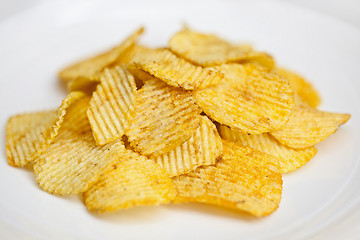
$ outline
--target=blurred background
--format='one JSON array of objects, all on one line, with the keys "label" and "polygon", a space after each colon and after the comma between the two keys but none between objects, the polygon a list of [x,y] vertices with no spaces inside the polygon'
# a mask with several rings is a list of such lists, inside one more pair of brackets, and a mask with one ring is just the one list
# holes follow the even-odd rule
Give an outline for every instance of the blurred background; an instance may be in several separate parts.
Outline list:
[{"label": "blurred background", "polygon": [[[348,22],[360,28],[360,0],[277,0],[280,1],[287,2],[293,4],[316,10],[326,14],[331,15],[338,18]],[[43,2],[50,1],[62,1],[60,0],[0,0],[0,22],[14,15]],[[233,0],[224,0],[227,1],[235,1]]]}]

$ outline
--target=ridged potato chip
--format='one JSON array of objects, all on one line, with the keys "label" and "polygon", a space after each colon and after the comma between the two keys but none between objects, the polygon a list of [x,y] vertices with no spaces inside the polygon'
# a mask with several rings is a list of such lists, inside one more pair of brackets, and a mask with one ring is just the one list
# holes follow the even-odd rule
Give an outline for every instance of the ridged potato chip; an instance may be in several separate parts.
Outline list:
[{"label": "ridged potato chip", "polygon": [[293,110],[289,120],[284,127],[277,131],[271,132],[271,135],[277,139],[281,143],[289,147],[297,149],[306,148],[314,145],[324,140],[332,134],[339,128],[341,124],[345,124],[352,115],[348,114],[334,113],[321,111],[311,107],[304,103],[298,101]]},{"label": "ridged potato chip", "polygon": [[232,130],[228,127],[223,125],[219,125],[218,127],[220,135],[224,139],[236,142],[242,145],[251,147],[255,149],[268,154],[274,157],[279,165],[279,169],[281,173],[285,173],[293,171],[299,168],[304,165],[316,155],[317,151],[316,147],[312,147],[301,149],[296,149],[290,148],[280,143],[268,133],[252,135],[246,135],[234,130]]},{"label": "ridged potato chip", "polygon": [[313,87],[311,83],[298,74],[284,68],[276,68],[276,71],[281,75],[287,79],[294,90],[301,100],[306,103],[310,106],[315,108],[316,107],[321,103],[321,99],[319,94],[315,88]]},{"label": "ridged potato chip", "polygon": [[202,66],[211,66],[234,62],[240,63],[255,62],[271,69],[274,67],[274,61],[272,57],[265,53],[254,51],[251,47],[240,45],[233,45],[222,39],[214,35],[195,32],[188,29],[186,29],[177,33],[170,39],[169,44],[171,50],[189,61]]},{"label": "ridged potato chip", "polygon": [[[82,76],[68,82],[67,87],[69,91],[81,91],[85,92],[89,94],[96,90],[97,85],[101,82],[101,78],[103,77],[105,69],[107,68],[111,69],[121,65],[126,65],[134,61],[138,57],[144,54],[145,51],[148,51],[148,48],[134,43],[121,54],[116,61],[110,64],[103,70],[91,76]],[[143,85],[140,83],[140,79],[135,79],[137,85]]]},{"label": "ridged potato chip", "polygon": [[214,86],[208,88],[194,91],[194,96],[198,104],[202,109],[210,118],[239,131],[248,134],[258,134],[275,130],[281,128],[288,120],[295,102],[293,90],[287,81],[278,75],[271,73],[264,68],[253,64],[247,64],[243,65],[237,64],[224,64],[219,67],[224,74],[226,81]]},{"label": "ridged potato chip", "polygon": [[154,49],[156,50],[149,51],[145,54],[138,58],[136,58],[132,64],[136,68],[142,70],[150,74],[172,86],[179,87],[188,90],[200,89],[216,84],[222,80],[223,80],[223,75],[217,70],[213,68],[206,68],[194,65],[181,58],[178,57],[167,49]]},{"label": "ridged potato chip", "polygon": [[67,113],[68,108],[75,102],[84,97],[84,94],[80,92],[72,92],[65,98],[57,111],[46,111],[34,113],[18,115],[10,118],[6,126],[6,151],[8,162],[11,166],[21,167],[33,162],[33,159],[41,153],[54,139],[57,135],[62,124],[64,117]]},{"label": "ridged potato chip", "polygon": [[181,145],[167,153],[164,154],[154,159],[156,163],[157,163],[163,168],[172,176],[176,176],[193,170],[200,166],[209,165],[215,164],[216,160],[222,153],[222,142],[220,137],[217,131],[216,127],[212,121],[205,116],[201,116],[201,121],[200,125],[190,139],[185,142]]},{"label": "ridged potato chip", "polygon": [[116,162],[116,156],[121,152],[126,150],[123,143],[119,140],[102,147],[97,147],[91,132],[91,129],[86,117],[86,112],[90,98],[86,97],[78,101],[69,108],[59,133],[52,144],[35,160],[33,167],[37,182],[42,189],[50,193],[58,195],[73,194],[84,192],[96,182],[102,174],[106,174],[110,170],[112,165]]},{"label": "ridged potato chip", "polygon": [[282,187],[282,177],[278,170],[278,166],[274,163],[275,161],[271,156],[248,147],[223,140],[224,151],[222,159],[213,166],[207,166],[201,167],[189,173],[172,178],[177,191],[177,195],[174,202],[201,202],[244,211],[259,217],[267,215],[271,213],[277,209],[281,199]]},{"label": "ridged potato chip", "polygon": [[157,205],[170,202],[175,196],[175,190],[171,180],[164,170],[159,167],[155,162],[130,150],[126,150],[117,156],[118,162],[114,164],[112,170],[105,175],[103,175],[99,181],[87,191],[83,195],[84,202],[87,208],[92,211],[103,212],[111,212],[122,209],[145,205]]},{"label": "ridged potato chip", "polygon": [[192,93],[181,89],[169,86],[165,83],[155,78],[151,80],[147,81],[143,87],[136,93],[136,103],[129,126],[125,131],[131,145],[134,149],[142,154],[152,158],[159,156],[170,151],[180,145],[191,137],[200,123],[200,110],[194,102]]},{"label": "ridged potato chip", "polygon": [[110,64],[117,60],[122,53],[123,53],[136,42],[138,38],[144,30],[142,27],[136,31],[132,34],[123,42],[118,46],[114,48],[109,51],[88,59],[79,62],[67,67],[59,72],[59,77],[62,81],[67,82],[77,79],[79,77],[88,77],[90,78],[98,73]]},{"label": "ridged potato chip", "polygon": [[135,95],[136,87],[134,78],[123,64],[112,69],[105,69],[103,74],[101,77],[101,84],[97,86],[97,90],[93,93],[87,113],[88,119],[90,123],[95,141],[100,146],[104,145],[120,138],[124,135],[124,129],[128,127],[131,113],[133,110],[135,103]]},{"label": "ridged potato chip", "polygon": [[121,56],[117,61],[110,65],[111,66],[116,66],[122,64],[126,64],[128,69],[135,78],[135,82],[138,89],[139,89],[143,86],[144,82],[153,78],[155,78],[153,76],[146,72],[142,70],[138,69],[131,65],[130,64],[145,55],[154,50],[141,45],[135,44],[130,48],[123,54]]},{"label": "ridged potato chip", "polygon": [[134,43],[131,47],[130,47],[122,54],[119,57],[116,61],[109,65],[109,67],[114,67],[118,65],[123,64],[127,65],[135,61],[139,58],[140,58],[144,55],[148,54],[148,53],[153,51],[154,50],[145,46]]}]

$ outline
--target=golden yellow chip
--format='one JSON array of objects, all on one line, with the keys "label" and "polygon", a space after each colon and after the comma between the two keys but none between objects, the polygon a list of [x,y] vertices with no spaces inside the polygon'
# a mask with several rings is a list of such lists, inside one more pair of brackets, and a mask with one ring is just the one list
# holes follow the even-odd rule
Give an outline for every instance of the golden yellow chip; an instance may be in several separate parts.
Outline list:
[{"label": "golden yellow chip", "polygon": [[240,63],[251,62],[256,62],[271,69],[274,65],[274,61],[272,57],[265,53],[255,51],[250,47],[241,45],[237,46],[233,45],[222,39],[214,35],[199,33],[187,29],[177,33],[170,39],[169,44],[171,50],[189,61],[202,66],[209,66],[220,65],[224,63],[236,62]]},{"label": "golden yellow chip", "polygon": [[329,112],[320,111],[305,104],[300,102],[297,102],[291,115],[289,120],[284,127],[277,131],[271,132],[272,136],[276,138],[279,142],[287,146],[298,149],[302,148],[306,148],[314,145],[325,139],[335,132],[340,126],[342,124],[346,123],[350,117],[350,114],[331,113]]},{"label": "golden yellow chip", "polygon": [[183,88],[187,90],[200,89],[216,84],[222,80],[223,80],[223,75],[217,70],[213,68],[206,68],[194,65],[181,58],[179,58],[167,49],[154,49],[156,50],[149,51],[145,54],[138,58],[136,58],[132,64],[135,68],[142,70],[150,74],[172,86],[179,87]]},{"label": "golden yellow chip", "polygon": [[99,55],[79,62],[67,67],[59,72],[59,77],[62,81],[67,82],[71,81],[80,77],[86,77],[90,78],[98,73],[110,64],[117,60],[122,53],[123,53],[136,42],[138,38],[144,30],[144,28],[140,28],[135,32],[131,35],[123,42],[118,46],[114,48],[109,51]]},{"label": "golden yellow chip", "polygon": [[42,189],[50,193],[58,195],[75,194],[86,191],[90,187],[98,180],[100,176],[110,170],[112,165],[116,162],[116,156],[121,152],[126,150],[121,140],[116,141],[101,147],[97,147],[92,135],[91,129],[86,117],[86,112],[90,99],[87,97],[78,101],[69,108],[59,133],[52,144],[36,159],[33,168],[36,176],[36,180]]},{"label": "golden yellow chip", "polygon": [[130,121],[129,128],[125,130],[131,145],[134,149],[144,155],[154,158],[172,150],[190,138],[200,123],[200,114],[201,110],[195,105],[192,93],[181,89],[169,86],[165,83],[155,78],[151,80],[147,81],[143,87],[136,93],[136,105],[134,109],[132,118]]},{"label": "golden yellow chip", "polygon": [[207,166],[201,167],[187,174],[182,175],[172,178],[177,192],[177,196],[174,201],[177,202],[198,202],[212,204],[224,207],[241,210],[252,214],[256,216],[264,216],[269,214],[277,209],[281,198],[282,188],[282,177],[278,170],[278,166],[274,164],[275,160],[271,156],[248,147],[223,140],[224,151],[222,159],[213,166]]},{"label": "golden yellow chip", "polygon": [[144,46],[136,44],[133,45],[133,46],[128,49],[125,53],[121,55],[117,61],[110,65],[110,67],[115,66],[117,66],[121,64],[126,64],[128,69],[134,77],[137,88],[140,89],[143,85],[144,82],[148,80],[153,78],[153,76],[146,72],[136,68],[130,65],[129,64],[135,61],[136,61],[136,59],[140,58],[144,55],[153,50]]},{"label": "golden yellow chip", "polygon": [[40,154],[54,139],[57,135],[69,107],[75,102],[84,97],[84,94],[80,92],[72,92],[65,98],[57,111],[46,111],[42,112],[19,115],[9,118],[6,128],[6,150],[8,162],[10,165],[18,167],[27,165],[28,163],[32,163],[34,158]]},{"label": "golden yellow chip", "polygon": [[92,130],[97,145],[101,146],[120,138],[124,135],[124,129],[128,127],[131,111],[132,113],[135,103],[135,96],[134,96],[136,89],[134,78],[123,64],[112,69],[105,69],[104,73],[101,77],[101,84],[98,86],[91,99],[87,114]]},{"label": "golden yellow chip", "polygon": [[303,102],[307,103],[310,106],[315,108],[316,107],[321,103],[321,99],[319,94],[316,90],[312,85],[311,83],[306,80],[301,76],[287,69],[283,68],[277,68],[276,71],[281,75],[285,77],[290,83],[296,93],[300,98]]},{"label": "golden yellow chip", "polygon": [[67,90],[68,88],[69,92],[76,91],[82,91],[89,94],[90,95],[94,90],[95,92],[96,87],[100,82],[100,80],[101,72],[98,73],[92,76],[81,76],[73,80],[69,81],[67,85]]},{"label": "golden yellow chip", "polygon": [[148,54],[148,52],[152,52],[154,50],[152,49],[135,43],[130,47],[122,54],[119,57],[116,61],[109,65],[109,67],[114,67],[118,65],[123,64],[127,65],[135,61],[136,61],[136,59],[140,58],[144,55]]},{"label": "golden yellow chip", "polygon": [[[89,94],[96,90],[97,85],[101,82],[101,78],[104,74],[104,69],[91,76],[82,76],[72,80],[68,82],[67,87],[69,91],[83,91]],[[143,55],[145,51],[148,51],[148,48],[134,43],[128,48],[118,57],[116,61],[105,67],[108,68],[114,68],[120,65],[126,65],[134,61],[138,57]],[[137,85],[142,85],[139,79],[135,79]]]},{"label": "golden yellow chip", "polygon": [[200,166],[206,165],[210,165],[215,164],[217,158],[221,155],[222,151],[222,144],[221,139],[217,131],[216,127],[212,121],[205,116],[201,116],[201,121],[200,125],[190,139],[185,142],[181,145],[167,153],[164,154],[154,159],[156,163],[157,163],[163,168],[172,176],[176,176],[193,170]]},{"label": "golden yellow chip", "polygon": [[219,125],[218,129],[221,137],[227,140],[237,142],[242,145],[251,147],[255,149],[268,154],[276,158],[276,162],[279,164],[279,168],[281,173],[285,173],[293,171],[297,169],[306,164],[309,160],[313,158],[317,152],[317,150],[315,147],[311,147],[302,149],[296,149],[290,148],[280,143],[275,139],[268,133],[252,135],[246,135],[234,130],[232,130],[228,127],[223,125]]},{"label": "golden yellow chip", "polygon": [[118,162],[114,164],[112,170],[105,175],[103,175],[99,181],[87,191],[83,195],[84,202],[87,208],[92,211],[103,212],[112,211],[144,205],[157,205],[171,201],[175,196],[175,190],[171,180],[164,170],[159,167],[155,162],[137,154],[129,149],[116,156]]},{"label": "golden yellow chip", "polygon": [[195,98],[198,104],[207,115],[214,120],[226,125],[243,133],[252,134],[258,134],[275,130],[281,128],[288,120],[295,102],[293,90],[287,81],[279,76],[268,71],[266,69],[253,64],[247,64],[243,65],[237,64],[225,64],[219,67],[227,80],[215,86],[195,91]]},{"label": "golden yellow chip", "polygon": [[8,121],[6,128],[6,152],[9,165],[16,166],[24,166],[31,161],[33,155],[41,144],[39,140],[42,135],[41,133],[46,131],[52,124],[57,115],[56,111],[45,111],[34,113],[22,114],[11,117]]}]

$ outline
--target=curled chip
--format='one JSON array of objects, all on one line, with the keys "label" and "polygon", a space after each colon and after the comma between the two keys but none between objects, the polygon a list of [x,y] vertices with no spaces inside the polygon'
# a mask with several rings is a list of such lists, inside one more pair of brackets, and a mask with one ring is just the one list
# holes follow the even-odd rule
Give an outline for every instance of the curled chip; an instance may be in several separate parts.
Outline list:
[{"label": "curled chip", "polygon": [[155,162],[130,150],[127,150],[117,155],[117,163],[113,165],[112,170],[105,175],[102,176],[98,182],[83,194],[84,203],[89,210],[101,212],[114,211],[127,208],[144,205],[157,205],[163,203],[167,203],[175,197],[175,190],[171,180],[164,170],[159,167]]},{"label": "curled chip", "polygon": [[287,146],[298,149],[305,148],[312,146],[322,141],[328,137],[336,131],[340,126],[342,124],[346,123],[350,117],[350,114],[331,113],[329,112],[320,111],[305,104],[299,101],[297,101],[289,120],[284,127],[277,131],[271,132],[271,135],[277,139],[281,143]]},{"label": "curled chip", "polygon": [[248,135],[232,130],[228,127],[223,125],[219,125],[218,129],[221,137],[227,140],[233,141],[245,146],[248,146],[260,151],[268,154],[276,158],[281,173],[285,173],[293,171],[297,169],[306,164],[309,160],[313,158],[317,152],[317,150],[315,147],[311,147],[302,149],[296,149],[290,148],[280,143],[275,139],[268,133],[253,135]]},{"label": "curled chip", "polygon": [[306,81],[303,77],[287,69],[283,68],[277,68],[276,71],[281,75],[287,79],[297,95],[299,96],[302,101],[306,103],[310,106],[315,108],[316,107],[321,103],[321,99],[319,94],[310,82]]},{"label": "curled chip", "polygon": [[190,138],[200,123],[200,114],[201,110],[195,105],[193,98],[192,93],[181,89],[169,86],[165,83],[155,78],[148,80],[140,90],[136,94],[136,105],[133,112],[132,118],[130,121],[129,128],[125,130],[131,145],[134,149],[144,155],[154,158],[172,150]]},{"label": "curled chip", "polygon": [[186,29],[175,34],[169,41],[170,49],[177,54],[191,62],[203,66],[211,66],[234,62],[242,63],[251,62],[255,62],[271,69],[274,67],[274,61],[272,57],[265,53],[255,51],[250,47],[241,45],[235,46],[220,38],[214,35],[199,33]]},{"label": "curled chip", "polygon": [[136,68],[144,71],[150,74],[172,86],[179,87],[189,90],[200,89],[216,84],[222,80],[223,80],[223,76],[220,72],[213,68],[208,68],[194,65],[181,58],[179,58],[167,49],[154,49],[156,50],[149,51],[145,53],[140,57],[136,58],[132,64]]},{"label": "curled chip", "polygon": [[116,61],[127,49],[133,45],[144,30],[144,28],[140,28],[135,32],[131,35],[123,42],[118,46],[114,48],[109,51],[102,54],[85,60],[77,63],[68,67],[59,72],[59,77],[62,81],[67,82],[74,80],[80,77],[88,77],[89,79],[98,73],[110,64]]},{"label": "curled chip", "polygon": [[200,166],[216,164],[215,163],[217,159],[222,153],[222,144],[221,139],[217,131],[216,126],[212,122],[212,121],[205,116],[201,116],[201,121],[200,125],[196,130],[189,140],[169,152],[162,155],[154,159],[156,163],[157,163],[163,168],[172,176],[176,176],[193,170]]},{"label": "curled chip", "polygon": [[174,201],[177,202],[198,202],[212,204],[224,207],[246,211],[256,216],[264,216],[269,214],[277,209],[281,198],[282,188],[282,176],[278,171],[278,167],[274,162],[276,161],[271,156],[248,147],[223,140],[224,151],[222,159],[213,166],[207,166],[201,167],[189,173],[172,178],[177,192],[177,196]]},{"label": "curled chip", "polygon": [[97,181],[101,174],[105,174],[111,169],[111,165],[116,161],[116,156],[121,152],[126,150],[123,143],[119,140],[102,147],[97,147],[93,138],[90,127],[86,117],[86,112],[90,98],[86,97],[78,101],[69,108],[59,133],[52,144],[36,159],[33,167],[37,182],[43,190],[56,195],[75,194],[86,191],[90,187]]},{"label": "curled chip", "polygon": [[97,145],[101,146],[120,138],[124,135],[124,129],[128,127],[129,124],[130,114],[133,110],[135,103],[135,96],[134,96],[136,89],[134,78],[123,64],[112,69],[105,69],[103,74],[101,77],[101,84],[98,86],[91,99],[87,114],[92,130]]},{"label": "curled chip", "polygon": [[225,64],[219,67],[224,74],[226,81],[214,86],[208,88],[195,91],[194,95],[198,104],[202,109],[210,118],[239,131],[243,133],[252,134],[258,134],[275,130],[281,128],[288,120],[295,102],[293,90],[287,81],[278,75],[271,73],[266,69],[253,64],[247,64],[243,65],[237,64]]},{"label": "curled chip", "polygon": [[57,135],[62,124],[64,117],[67,113],[68,108],[75,102],[84,97],[84,94],[80,92],[72,92],[65,98],[57,111],[48,111],[26,114],[19,115],[9,118],[6,128],[6,151],[8,162],[10,165],[18,167],[27,165],[28,163],[32,163],[34,158],[42,153],[47,146],[52,142]]}]

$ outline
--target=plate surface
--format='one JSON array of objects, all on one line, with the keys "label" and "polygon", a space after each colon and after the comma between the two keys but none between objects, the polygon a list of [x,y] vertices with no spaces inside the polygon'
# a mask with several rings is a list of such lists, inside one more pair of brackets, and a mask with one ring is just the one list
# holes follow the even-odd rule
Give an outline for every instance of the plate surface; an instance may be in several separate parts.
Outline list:
[{"label": "plate surface", "polygon": [[[360,90],[360,33],[358,29],[332,18],[281,2],[256,0],[258,1],[182,1],[176,4],[165,1],[145,1],[125,4],[115,1],[58,1],[45,3],[3,22],[0,26],[1,114],[0,198],[0,235],[9,239],[206,239],[308,239],[326,235],[327,239],[335,239],[342,227],[350,228],[360,235],[356,227],[357,221],[347,221],[345,226],[340,224],[349,216],[359,220],[360,202],[360,168],[359,164],[360,120],[359,94]],[[56,108],[66,93],[57,82],[56,73],[65,65],[113,46],[138,27],[144,25],[147,31],[141,42],[153,46],[164,46],[171,35],[182,27],[184,23],[197,30],[215,33],[234,42],[250,42],[258,48],[273,54],[279,64],[304,74],[319,90],[323,100],[321,110],[351,113],[353,117],[337,133],[317,146],[319,151],[316,157],[300,170],[284,176],[284,188],[282,201],[278,210],[269,217],[258,219],[212,207],[194,204],[154,207],[142,207],[99,216],[89,214],[78,196],[63,198],[50,195],[39,189],[30,170],[8,167],[5,154],[5,125],[8,117],[17,113]]]}]

